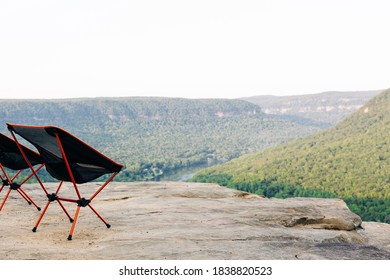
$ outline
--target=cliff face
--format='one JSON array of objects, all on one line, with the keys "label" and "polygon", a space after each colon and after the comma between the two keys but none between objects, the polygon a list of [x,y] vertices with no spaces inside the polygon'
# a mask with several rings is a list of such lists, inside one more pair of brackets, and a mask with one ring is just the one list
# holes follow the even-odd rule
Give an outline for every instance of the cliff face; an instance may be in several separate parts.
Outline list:
[{"label": "cliff face", "polygon": [[285,96],[257,96],[242,98],[242,99],[253,103],[259,105],[266,114],[272,114],[277,116],[294,122],[310,124],[320,128],[326,128],[334,125],[352,113],[356,111],[372,98],[380,93],[379,89],[374,91],[339,92],[325,92],[316,94]]},{"label": "cliff face", "polygon": [[[0,214],[0,241],[2,245],[0,249],[0,259],[200,259],[390,259],[390,225],[375,223],[362,223],[360,218],[348,210],[343,200],[298,198],[284,199],[267,199],[255,195],[208,184],[161,182],[149,183],[114,183],[106,188],[93,202],[93,206],[113,226],[108,230],[88,208],[82,208],[73,237],[73,241],[66,240],[71,225],[57,203],[51,204],[36,233],[31,231],[40,213],[23,201],[17,193],[11,192],[11,197]],[[46,202],[42,192],[37,185],[27,185],[25,189],[42,208]],[[89,192],[98,187],[96,183],[81,185],[81,193]],[[64,204],[70,213],[75,213],[75,204]],[[74,196],[71,186],[67,185],[63,190]],[[49,184],[50,191],[56,188],[56,184]]]}]

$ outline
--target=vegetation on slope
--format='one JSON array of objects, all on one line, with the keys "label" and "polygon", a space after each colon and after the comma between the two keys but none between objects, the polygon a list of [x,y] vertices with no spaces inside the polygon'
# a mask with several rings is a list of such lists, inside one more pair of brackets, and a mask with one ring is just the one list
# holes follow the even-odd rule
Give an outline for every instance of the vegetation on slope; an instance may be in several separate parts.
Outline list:
[{"label": "vegetation on slope", "polygon": [[222,185],[265,195],[269,197],[313,196],[318,197],[340,197],[345,199],[352,210],[358,213],[364,220],[390,221],[390,89],[372,99],[358,111],[334,127],[327,130],[290,143],[241,157],[222,165],[209,168],[198,173],[192,180],[200,182],[215,182]]},{"label": "vegetation on slope", "polygon": [[[197,165],[227,161],[238,156],[297,138],[312,132],[316,129],[309,126],[292,124],[287,121],[275,119],[262,113],[258,106],[242,100],[227,100],[215,99],[197,100],[174,98],[110,98],[55,100],[0,100],[1,109],[0,118],[3,122],[20,123],[28,125],[57,125],[69,131],[117,161],[126,164],[118,179],[131,181],[157,179],[162,175],[179,169]],[[4,133],[8,133],[4,124],[1,129]]]}]

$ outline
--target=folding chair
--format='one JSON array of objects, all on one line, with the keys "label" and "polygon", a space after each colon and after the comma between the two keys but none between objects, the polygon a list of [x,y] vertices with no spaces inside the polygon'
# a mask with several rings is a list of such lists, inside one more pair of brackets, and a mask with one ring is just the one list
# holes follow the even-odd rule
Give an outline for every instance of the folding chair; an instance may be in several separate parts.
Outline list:
[{"label": "folding chair", "polygon": [[[61,203],[61,201],[76,203],[77,205],[76,211],[73,219],[71,219],[72,225],[69,233],[68,240],[72,240],[74,230],[81,207],[89,207],[105,225],[109,228],[111,227],[96,210],[92,207],[91,203],[96,196],[108,185],[121,170],[123,165],[117,163],[66,131],[58,127],[52,126],[27,126],[7,123],[8,128],[16,143],[18,143],[15,133],[22,137],[36,147],[42,157],[49,174],[55,178],[61,181],[57,189],[56,193],[47,194],[48,201],[33,230],[35,232],[50,203],[54,201]],[[96,179],[103,175],[113,173],[100,188],[89,198],[82,197],[80,193],[78,184],[86,183]],[[60,189],[63,181],[72,182],[77,198],[67,198],[60,196]],[[35,171],[34,172],[28,158],[24,157],[37,180],[44,190],[45,188]],[[60,204],[63,209],[66,212],[65,208]]]},{"label": "folding chair", "polygon": [[[1,185],[0,192],[1,192],[5,186],[9,186],[9,189],[6,194],[0,206],[0,211],[2,210],[12,190],[16,190],[27,202],[29,205],[33,204],[39,212],[41,209],[27,194],[22,188],[22,185],[28,181],[33,175],[32,173],[21,182],[17,184],[16,179],[21,175],[22,171],[29,168],[15,141],[0,132],[0,168],[3,174],[3,177],[0,173],[0,178],[2,182],[2,187]],[[20,144],[20,147],[25,155],[29,160],[32,166],[40,164],[38,168],[34,170],[35,173],[39,171],[44,165],[43,160],[39,154],[28,148]],[[16,171],[16,174],[11,178],[8,174],[5,168],[7,168]]]}]

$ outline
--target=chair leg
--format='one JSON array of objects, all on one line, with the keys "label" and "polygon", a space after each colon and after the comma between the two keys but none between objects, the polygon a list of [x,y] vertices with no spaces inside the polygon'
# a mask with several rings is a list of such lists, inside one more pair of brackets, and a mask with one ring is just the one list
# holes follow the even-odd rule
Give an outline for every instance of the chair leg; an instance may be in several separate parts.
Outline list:
[{"label": "chair leg", "polygon": [[36,232],[37,229],[47,209],[52,201],[57,201],[69,219],[72,224],[73,220],[70,216],[69,214],[63,205],[59,200],[48,200],[48,201],[43,210],[35,226],[32,231],[35,232]]},{"label": "chair leg", "polygon": [[38,217],[38,222],[37,220],[36,224],[32,230],[34,232],[36,232],[37,229],[47,209],[51,202],[52,201],[48,201],[43,210],[39,218]]},{"label": "chair leg", "polygon": [[88,205],[89,207],[98,217],[106,226],[108,228],[112,227],[111,226],[111,225],[107,223],[99,213],[89,204]]},{"label": "chair leg", "polygon": [[11,189],[9,189],[8,192],[7,192],[5,197],[0,207],[0,212],[2,210],[4,205],[8,198],[11,191]]},{"label": "chair leg", "polygon": [[57,200],[57,202],[58,202],[60,206],[63,210],[69,219],[70,223],[72,223],[74,221],[71,217],[68,212],[63,205],[60,200]]},{"label": "chair leg", "polygon": [[74,217],[70,232],[68,238],[68,240],[72,240],[72,237],[75,227],[78,217],[80,211],[80,207],[82,207],[78,205],[76,210],[75,217]]},{"label": "chair leg", "polygon": [[17,190],[22,197],[27,201],[29,205],[33,204],[37,209],[39,212],[41,209],[27,194],[22,188],[20,188]]},{"label": "chair leg", "polygon": [[21,195],[23,199],[25,199],[28,204],[31,205],[32,204],[31,201],[30,201],[25,193],[20,191],[20,187],[18,190],[17,188],[17,192]]},{"label": "chair leg", "polygon": [[[15,189],[22,197],[29,205],[33,204],[37,209],[39,211],[42,209],[25,193],[20,187],[16,189]],[[10,194],[11,190],[13,190],[12,188],[10,188],[7,193],[0,207],[0,211],[1,211]],[[4,186],[0,189],[2,190]]]}]

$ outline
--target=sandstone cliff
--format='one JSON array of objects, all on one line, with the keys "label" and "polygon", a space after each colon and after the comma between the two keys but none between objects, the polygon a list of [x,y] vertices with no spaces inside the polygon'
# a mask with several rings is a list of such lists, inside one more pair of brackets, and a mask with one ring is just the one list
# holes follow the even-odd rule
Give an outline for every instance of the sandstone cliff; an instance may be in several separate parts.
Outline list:
[{"label": "sandstone cliff", "polygon": [[[350,212],[343,200],[301,198],[283,199],[267,199],[254,195],[209,184],[161,182],[150,183],[114,183],[109,186],[94,200],[93,205],[112,226],[109,230],[88,208],[83,207],[71,242],[67,240],[70,223],[56,202],[51,204],[36,233],[31,231],[40,213],[30,206],[14,191],[0,214],[0,259],[106,259],[122,259],[126,260],[147,259],[316,259],[390,259],[390,224],[362,223],[360,217]],[[42,208],[46,202],[43,193],[37,185],[28,185],[25,189]],[[81,192],[90,193],[99,186],[95,183],[81,185]],[[64,203],[70,213],[75,213],[75,204]],[[74,196],[71,185],[65,185],[63,193],[69,192]],[[56,184],[48,184],[50,191],[55,191]],[[0,197],[4,198],[4,190]]]}]

